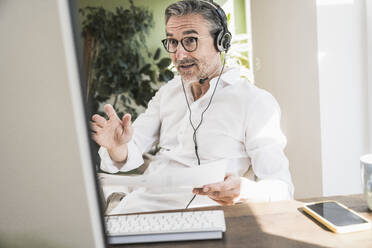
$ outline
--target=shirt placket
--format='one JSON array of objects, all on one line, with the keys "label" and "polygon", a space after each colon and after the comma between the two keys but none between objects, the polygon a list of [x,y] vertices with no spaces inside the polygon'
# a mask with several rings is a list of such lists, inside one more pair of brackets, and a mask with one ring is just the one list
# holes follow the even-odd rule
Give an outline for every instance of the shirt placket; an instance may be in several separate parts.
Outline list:
[{"label": "shirt placket", "polygon": [[[206,108],[214,89],[216,81],[215,79],[212,79],[210,88],[208,90],[205,95],[196,101],[194,101],[191,92],[191,85],[187,85],[186,90],[186,95],[191,111],[191,120],[193,128],[190,123],[190,111],[188,107],[183,117],[181,123],[180,129],[178,134],[179,150],[187,147],[194,147],[194,143],[193,138],[194,131],[193,126],[196,129],[200,123],[202,111]],[[197,140],[201,138],[197,130]]]},{"label": "shirt placket", "polygon": [[[193,138],[192,136],[194,131],[190,123],[190,112],[188,108],[183,117],[178,135],[178,139],[180,148],[189,147],[191,142],[192,144],[193,142]],[[196,102],[192,102],[191,104],[190,102],[191,116],[191,120],[195,128],[196,128],[200,120],[201,119],[197,117],[200,116],[200,108],[198,103]]]}]

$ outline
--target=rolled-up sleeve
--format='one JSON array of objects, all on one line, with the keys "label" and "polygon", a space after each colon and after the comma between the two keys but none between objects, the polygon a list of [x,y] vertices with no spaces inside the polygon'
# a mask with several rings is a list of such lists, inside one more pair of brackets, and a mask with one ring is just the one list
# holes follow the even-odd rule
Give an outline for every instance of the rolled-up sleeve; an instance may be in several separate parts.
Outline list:
[{"label": "rolled-up sleeve", "polygon": [[148,107],[144,113],[140,114],[133,124],[133,136],[131,140],[128,144],[128,155],[127,160],[123,163],[119,163],[112,161],[110,156],[106,148],[100,146],[99,153],[101,160],[100,168],[104,171],[111,173],[124,172],[132,170],[137,168],[143,164],[144,162],[142,155],[144,152],[148,151],[159,138],[161,120],[160,122],[160,104],[161,96],[163,89],[162,87],[149,102]]},{"label": "rolled-up sleeve", "polygon": [[245,133],[245,147],[252,164],[253,171],[257,178],[257,181],[253,181],[246,178],[241,178],[241,191],[240,198],[255,201],[271,201],[292,199],[294,190],[290,173],[288,160],[283,151],[286,144],[286,139],[280,128],[280,121],[281,113],[279,105],[273,96],[264,90],[260,90],[258,95],[249,108],[247,115],[247,125]]}]

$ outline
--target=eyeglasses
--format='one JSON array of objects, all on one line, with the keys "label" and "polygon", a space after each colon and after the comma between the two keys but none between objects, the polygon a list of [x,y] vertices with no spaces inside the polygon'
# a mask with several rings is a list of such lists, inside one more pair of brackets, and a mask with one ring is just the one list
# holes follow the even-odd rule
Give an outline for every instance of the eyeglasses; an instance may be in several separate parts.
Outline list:
[{"label": "eyeglasses", "polygon": [[[196,50],[197,48],[198,38],[196,37],[183,37],[185,38],[181,39],[181,43],[184,49],[188,52],[192,52]],[[167,38],[162,40],[163,45],[167,52],[171,53],[175,53],[177,50],[178,45],[179,41],[175,39],[171,38]]]}]

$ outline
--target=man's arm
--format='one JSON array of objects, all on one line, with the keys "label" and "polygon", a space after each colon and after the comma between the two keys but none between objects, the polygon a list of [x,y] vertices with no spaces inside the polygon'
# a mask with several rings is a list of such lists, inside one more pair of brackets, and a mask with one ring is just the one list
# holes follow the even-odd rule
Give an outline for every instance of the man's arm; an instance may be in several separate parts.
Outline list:
[{"label": "man's arm", "polygon": [[252,162],[253,171],[258,178],[257,182],[245,178],[230,174],[226,176],[224,182],[202,186],[203,188],[194,189],[192,193],[203,195],[208,195],[210,198],[223,205],[231,205],[238,201],[267,201],[288,200],[293,198],[293,186],[288,166],[288,161],[283,151],[286,143],[286,139],[280,128],[280,109],[278,104],[272,95],[265,91],[260,91],[256,99],[249,109],[247,119],[248,117],[245,135],[245,142],[246,150]]},{"label": "man's arm", "polygon": [[[109,154],[111,159],[118,164],[124,164],[126,162],[128,155],[128,146],[127,144],[123,144],[122,146],[112,149],[107,149],[107,150]],[[121,169],[122,166],[119,165],[118,168],[119,169]]]},{"label": "man's arm", "polygon": [[112,106],[108,103],[104,108],[108,117],[108,120],[101,116],[96,114],[92,117],[92,121],[91,126],[93,132],[92,137],[98,144],[106,148],[108,151],[112,160],[118,162],[122,162],[126,160],[127,154],[127,143],[131,140],[133,133],[133,129],[131,123],[131,116],[127,114],[123,116],[122,120],[120,120]]},{"label": "man's arm", "polygon": [[242,177],[240,199],[269,201],[280,200],[285,200],[292,199],[294,189],[290,173],[288,160],[283,150],[286,144],[286,139],[280,128],[280,123],[281,113],[279,105],[273,96],[264,90],[260,90],[259,94],[254,103],[250,109],[247,123],[245,145],[247,153],[251,160],[253,170],[259,181],[256,182]]},{"label": "man's arm", "polygon": [[162,88],[161,88],[150,101],[145,112],[140,115],[133,124],[133,134],[131,140],[127,143],[112,150],[103,146],[99,149],[99,154],[101,158],[101,169],[107,172],[112,173],[123,172],[132,170],[143,164],[142,154],[150,149],[155,141],[159,139],[160,127],[161,122],[160,119],[160,103]]},{"label": "man's arm", "polygon": [[[96,113],[92,118],[91,128],[93,132],[92,137],[101,147],[105,147],[109,154],[110,159],[119,164],[125,161],[127,158],[128,151],[127,144],[131,139],[133,134],[133,129],[131,123],[131,116],[127,114],[123,116],[122,120],[120,120],[112,106],[108,103],[104,108],[106,113],[108,117],[108,120],[101,116]],[[120,166],[117,168],[120,169]]]}]

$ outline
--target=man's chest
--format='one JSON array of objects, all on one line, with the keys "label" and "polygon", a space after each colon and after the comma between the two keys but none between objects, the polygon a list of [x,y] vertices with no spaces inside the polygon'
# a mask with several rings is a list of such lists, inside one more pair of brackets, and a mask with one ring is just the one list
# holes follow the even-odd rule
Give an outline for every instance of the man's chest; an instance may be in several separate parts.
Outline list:
[{"label": "man's chest", "polygon": [[160,144],[172,144],[178,146],[183,149],[189,149],[193,150],[195,145],[195,140],[201,153],[210,154],[219,154],[235,152],[244,150],[245,131],[247,106],[244,106],[238,99],[228,95],[216,94],[210,103],[208,98],[203,99],[193,102],[189,102],[189,108],[184,97],[172,98],[166,105],[162,106],[160,114],[161,118],[160,139]]}]

